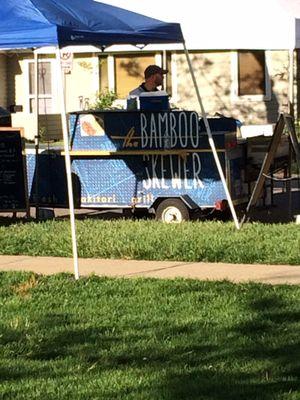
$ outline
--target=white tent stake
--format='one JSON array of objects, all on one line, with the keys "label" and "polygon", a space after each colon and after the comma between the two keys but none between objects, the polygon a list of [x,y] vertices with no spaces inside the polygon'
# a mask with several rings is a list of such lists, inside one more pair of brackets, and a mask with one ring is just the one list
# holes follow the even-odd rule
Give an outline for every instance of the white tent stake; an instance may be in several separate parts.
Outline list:
[{"label": "white tent stake", "polygon": [[64,147],[65,157],[65,161],[67,180],[68,193],[70,218],[72,239],[73,263],[74,267],[74,271],[75,279],[79,279],[78,255],[77,250],[76,232],[75,217],[73,195],[73,191],[71,171],[71,162],[69,148],[69,143],[66,111],[64,91],[62,74],[63,72],[61,67],[60,52],[59,47],[56,50],[56,59],[57,71],[58,87],[60,99],[61,113],[61,118],[63,133]]},{"label": "white tent stake", "polygon": [[191,62],[188,51],[186,47],[185,42],[183,42],[183,45],[190,72],[196,92],[197,98],[200,106],[202,117],[203,118],[208,137],[209,142],[216,164],[219,173],[226,195],[235,225],[238,230],[240,227],[235,210],[233,204],[226,182],[225,178],[220,162],[212,135],[211,131],[204,108],[197,83],[195,77]]}]

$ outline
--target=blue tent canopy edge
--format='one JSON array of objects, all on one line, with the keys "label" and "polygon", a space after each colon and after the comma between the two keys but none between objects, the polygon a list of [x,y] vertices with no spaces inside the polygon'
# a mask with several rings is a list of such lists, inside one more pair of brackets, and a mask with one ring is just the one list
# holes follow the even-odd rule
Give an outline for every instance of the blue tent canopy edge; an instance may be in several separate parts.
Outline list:
[{"label": "blue tent canopy edge", "polygon": [[86,45],[109,46],[115,44],[139,44],[180,43],[184,41],[179,23],[168,23],[151,18],[126,10],[92,0],[6,0],[0,9],[0,48],[6,49],[27,48],[33,48],[51,45],[62,47],[70,45]]}]

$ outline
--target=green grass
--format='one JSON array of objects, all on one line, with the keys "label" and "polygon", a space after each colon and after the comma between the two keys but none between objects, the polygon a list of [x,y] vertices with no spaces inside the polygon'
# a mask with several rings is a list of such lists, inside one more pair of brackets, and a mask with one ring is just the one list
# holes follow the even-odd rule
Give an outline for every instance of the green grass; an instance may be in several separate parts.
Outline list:
[{"label": "green grass", "polygon": [[[266,225],[257,223],[247,224],[239,231],[235,229],[232,222],[191,222],[179,224],[163,224],[149,220],[132,221],[126,220],[103,221],[91,219],[77,221],[77,232],[79,257],[86,257],[162,260],[221,262],[242,263],[260,263],[300,265],[300,230],[297,224],[282,224]],[[48,221],[39,223],[22,223],[6,226],[0,226],[0,254],[15,254],[49,256],[71,256],[70,221]]]},{"label": "green grass", "polygon": [[75,399],[119,399],[180,400],[184,399],[231,400],[255,399],[259,400],[300,399],[300,288],[296,286],[274,286],[255,284],[236,285],[226,282],[203,282],[190,280],[114,279],[91,277],[75,281],[70,275],[60,275],[48,277],[22,273],[0,273],[0,395],[1,399]]}]

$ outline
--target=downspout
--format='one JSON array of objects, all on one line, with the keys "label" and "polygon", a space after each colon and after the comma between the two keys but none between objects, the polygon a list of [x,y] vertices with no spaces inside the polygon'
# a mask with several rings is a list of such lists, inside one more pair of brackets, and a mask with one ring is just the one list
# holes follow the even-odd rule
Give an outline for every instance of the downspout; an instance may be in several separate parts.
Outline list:
[{"label": "downspout", "polygon": [[294,117],[295,113],[294,106],[294,49],[289,49],[289,78],[288,97],[288,111],[290,115]]}]

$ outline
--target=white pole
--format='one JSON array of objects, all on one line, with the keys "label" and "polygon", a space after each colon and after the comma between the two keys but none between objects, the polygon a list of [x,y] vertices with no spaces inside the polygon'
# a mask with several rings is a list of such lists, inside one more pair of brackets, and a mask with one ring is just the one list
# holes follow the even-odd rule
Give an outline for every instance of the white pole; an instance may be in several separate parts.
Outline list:
[{"label": "white pole", "polygon": [[196,80],[192,66],[188,51],[186,47],[185,42],[183,42],[184,50],[188,64],[190,72],[196,92],[197,98],[200,106],[202,117],[203,118],[208,137],[209,142],[216,164],[219,173],[226,195],[231,212],[236,228],[240,230],[240,226],[238,220],[228,188],[226,182],[224,174],[220,162],[210,128],[200,94],[200,92]]},{"label": "white pole", "polygon": [[37,48],[34,52],[34,73],[35,103],[34,107],[35,123],[35,134],[34,138],[35,148],[35,188],[34,188],[36,199],[35,203],[35,207],[36,219],[40,218],[39,217],[39,162],[38,158],[39,152],[39,78],[38,57],[38,53]]},{"label": "white pole", "polygon": [[59,47],[56,50],[56,56],[57,74],[59,95],[60,99],[61,113],[61,118],[63,133],[64,147],[65,157],[65,161],[67,180],[68,191],[69,205],[71,228],[72,240],[73,260],[75,280],[79,279],[78,255],[77,250],[75,215],[74,208],[73,191],[71,169],[71,162],[69,148],[69,144],[68,131],[66,109],[64,93],[63,82],[63,72],[61,67],[60,52]]}]

